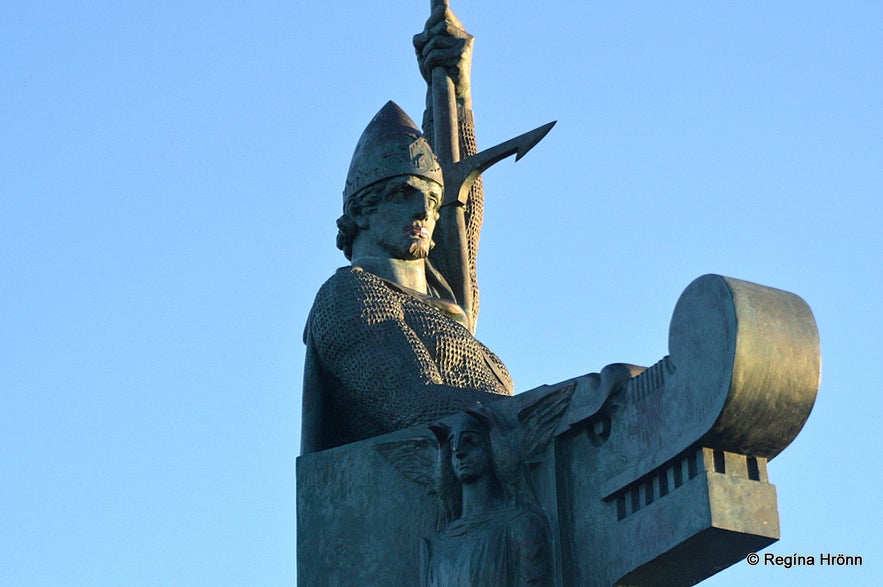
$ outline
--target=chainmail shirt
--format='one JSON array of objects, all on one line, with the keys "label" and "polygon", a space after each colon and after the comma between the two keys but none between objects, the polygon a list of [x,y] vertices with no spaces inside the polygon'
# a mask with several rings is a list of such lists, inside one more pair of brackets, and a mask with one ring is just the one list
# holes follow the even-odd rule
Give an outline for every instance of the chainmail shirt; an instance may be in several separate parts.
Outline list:
[{"label": "chainmail shirt", "polygon": [[[414,425],[427,423],[473,405],[478,401],[487,402],[512,393],[513,385],[508,371],[498,357],[472,336],[468,329],[445,312],[445,302],[430,303],[406,292],[394,284],[356,267],[346,267],[338,270],[320,289],[311,310],[305,334],[307,346],[307,365],[305,373],[304,453],[367,438]],[[313,393],[313,408],[307,400],[307,393]]]}]

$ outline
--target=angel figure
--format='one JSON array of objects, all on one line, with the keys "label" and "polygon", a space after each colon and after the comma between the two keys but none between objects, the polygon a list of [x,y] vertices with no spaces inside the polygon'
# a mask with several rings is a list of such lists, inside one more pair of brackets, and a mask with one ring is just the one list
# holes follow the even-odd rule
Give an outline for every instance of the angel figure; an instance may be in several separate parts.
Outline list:
[{"label": "angel figure", "polygon": [[436,494],[438,506],[438,528],[434,536],[424,539],[422,569],[423,587],[511,587],[548,586],[553,584],[552,555],[549,524],[532,491],[527,474],[530,463],[535,463],[553,437],[573,390],[569,387],[549,394],[519,412],[516,421],[509,422],[501,410],[479,404],[454,417],[428,426],[437,440],[437,448],[426,438],[380,444],[377,449],[407,477],[423,485]]}]

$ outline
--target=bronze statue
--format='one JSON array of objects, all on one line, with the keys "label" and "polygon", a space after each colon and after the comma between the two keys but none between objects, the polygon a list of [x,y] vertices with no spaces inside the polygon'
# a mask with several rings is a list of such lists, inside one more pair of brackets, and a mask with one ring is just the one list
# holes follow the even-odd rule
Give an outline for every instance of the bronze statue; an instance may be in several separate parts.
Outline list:
[{"label": "bronze statue", "polygon": [[[478,292],[475,266],[482,215],[482,187],[476,179],[481,170],[510,153],[528,149],[523,143],[500,150],[479,162],[452,189],[426,137],[399,107],[390,101],[371,121],[355,148],[344,192],[344,213],[338,221],[338,244],[352,265],[338,270],[319,290],[303,336],[307,345],[304,391],[302,453],[308,453],[434,420],[480,401],[487,402],[513,393],[512,379],[501,360],[472,336],[478,312]],[[469,83],[472,40],[449,9],[441,3],[415,40],[421,70],[428,80],[439,74],[451,80],[459,140],[454,148],[467,157],[476,154]],[[435,115],[431,88],[424,120],[430,125]],[[471,190],[465,199],[460,192],[471,183]]]},{"label": "bronze statue", "polygon": [[424,539],[421,576],[424,587],[521,587],[553,584],[552,552],[549,522],[535,495],[529,472],[552,439],[569,405],[575,386],[570,385],[540,398],[523,408],[513,418],[508,411],[478,404],[447,420],[429,425],[437,441],[435,446],[425,437],[377,444],[376,449],[407,478],[420,484],[437,498],[437,532]]},{"label": "bronze statue", "polygon": [[492,436],[500,437],[493,413],[486,409],[476,409],[458,416],[451,427],[444,426],[435,429],[439,444],[439,472],[448,487],[439,493],[447,507],[442,509],[451,519],[437,535],[425,541],[425,587],[519,586],[548,584],[551,568],[549,529],[545,515],[532,503],[519,503],[519,469],[495,457]]},{"label": "bronze statue", "polygon": [[649,368],[614,362],[600,371],[513,395],[511,378],[499,358],[473,337],[478,311],[476,264],[483,195],[478,175],[489,166],[512,153],[520,157],[547,133],[551,124],[479,153],[475,147],[469,87],[472,40],[443,0],[432,0],[433,14],[414,42],[421,71],[429,85],[423,131],[390,101],[371,121],[356,146],[346,183],[337,243],[352,265],[338,270],[319,290],[307,324],[302,451],[298,464],[298,574],[302,584],[463,586],[586,585],[691,585],[777,540],[779,535],[775,487],[769,483],[766,464],[792,441],[808,418],[818,389],[820,364],[818,332],[809,307],[795,294],[723,276],[705,275],[692,282],[678,300],[669,328],[669,353]]}]

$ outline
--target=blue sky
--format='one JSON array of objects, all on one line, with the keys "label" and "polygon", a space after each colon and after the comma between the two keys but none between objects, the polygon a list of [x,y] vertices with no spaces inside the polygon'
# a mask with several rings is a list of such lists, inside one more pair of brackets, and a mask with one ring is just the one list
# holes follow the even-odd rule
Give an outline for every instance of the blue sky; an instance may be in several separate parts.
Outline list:
[{"label": "blue sky", "polygon": [[[353,145],[370,117],[390,98],[420,120],[424,90],[409,43],[428,15],[428,2],[300,2],[6,2],[0,9],[0,56],[3,78],[0,154],[0,388],[1,394],[0,585],[292,585],[295,577],[294,461],[299,449],[302,327],[317,287],[345,260],[333,245],[341,191]],[[883,254],[883,4],[876,2],[478,2],[454,1],[454,7],[476,39],[473,85],[479,143],[486,147],[553,119],[559,125],[520,163],[505,162],[486,173],[487,214],[479,265],[483,301],[477,336],[506,361],[520,391],[598,369],[613,361],[650,365],[666,353],[668,322],[679,293],[699,274],[718,273],[798,293],[812,306],[822,338],[823,380],[815,408],[801,435],[770,466],[770,480],[777,486],[783,539],[766,550],[780,555],[828,552],[863,556],[862,568],[810,567],[786,569],[736,564],[706,585],[871,585],[882,573],[879,420],[881,409]]]}]

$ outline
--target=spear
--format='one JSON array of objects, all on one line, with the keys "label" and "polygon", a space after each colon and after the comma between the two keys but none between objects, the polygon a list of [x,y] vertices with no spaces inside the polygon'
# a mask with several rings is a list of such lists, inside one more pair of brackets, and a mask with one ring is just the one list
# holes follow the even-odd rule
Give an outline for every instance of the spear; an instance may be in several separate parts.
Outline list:
[{"label": "spear", "polygon": [[[460,159],[458,114],[454,82],[443,66],[437,66],[431,71],[430,90],[433,113],[433,148],[443,172],[445,194],[441,212],[442,217],[437,227],[439,241],[443,244],[434,256],[441,267],[457,300],[468,316],[472,317],[473,299],[468,258],[468,247],[465,220],[465,209],[470,189],[481,173],[499,161],[515,153],[517,161],[546,135],[556,122],[552,122],[464,159]],[[447,10],[449,6],[448,0],[431,0],[431,11]]]}]

